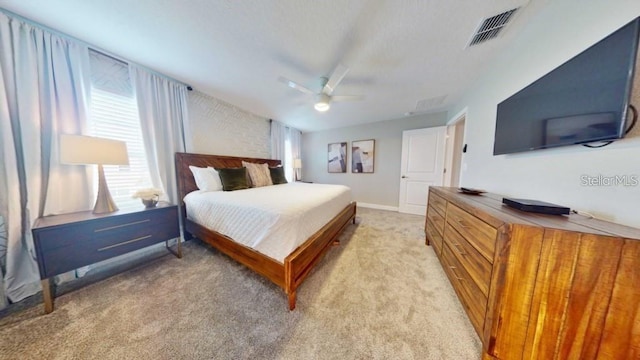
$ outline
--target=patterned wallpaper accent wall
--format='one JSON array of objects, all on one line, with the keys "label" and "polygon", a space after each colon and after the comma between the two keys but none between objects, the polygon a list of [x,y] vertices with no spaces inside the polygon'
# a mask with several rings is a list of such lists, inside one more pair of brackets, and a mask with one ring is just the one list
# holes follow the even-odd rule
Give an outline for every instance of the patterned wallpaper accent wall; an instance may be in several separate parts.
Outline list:
[{"label": "patterned wallpaper accent wall", "polygon": [[266,158],[270,158],[270,125],[268,119],[253,114],[220,100],[198,91],[189,92],[188,101],[190,122],[193,139],[194,152],[198,153],[222,155]]}]

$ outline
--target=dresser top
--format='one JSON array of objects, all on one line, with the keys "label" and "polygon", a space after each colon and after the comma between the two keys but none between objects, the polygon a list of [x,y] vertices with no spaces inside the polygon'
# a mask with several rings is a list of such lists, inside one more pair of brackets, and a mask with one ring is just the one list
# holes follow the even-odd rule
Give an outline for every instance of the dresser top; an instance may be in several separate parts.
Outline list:
[{"label": "dresser top", "polygon": [[586,233],[598,235],[611,236],[640,240],[640,229],[630,227],[576,214],[566,215],[548,215],[521,211],[507,206],[502,203],[503,195],[491,193],[485,193],[478,195],[465,194],[452,187],[430,187],[430,190],[481,219],[490,225],[497,228],[505,224],[519,224],[531,226],[536,226],[554,229]]},{"label": "dresser top", "polygon": [[120,210],[114,212],[101,214],[95,214],[91,211],[83,211],[65,214],[45,216],[37,219],[34,224],[33,229],[37,229],[44,228],[72,223],[101,219],[143,212],[150,212],[177,206],[166,202],[159,202],[156,207],[150,208],[145,208],[141,205],[140,208]]}]

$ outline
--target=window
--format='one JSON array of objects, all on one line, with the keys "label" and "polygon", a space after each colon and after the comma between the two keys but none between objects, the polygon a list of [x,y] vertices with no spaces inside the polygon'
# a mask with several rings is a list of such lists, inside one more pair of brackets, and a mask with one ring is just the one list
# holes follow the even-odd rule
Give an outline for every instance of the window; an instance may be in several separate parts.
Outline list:
[{"label": "window", "polygon": [[[112,165],[104,166],[105,175],[110,192],[117,206],[122,209],[140,207],[140,201],[131,197],[136,190],[152,186],[141,130],[136,98],[131,85],[127,64],[121,62],[105,55],[92,51],[90,55],[91,63],[91,91],[89,129],[89,134],[93,136],[126,141],[129,159],[129,166],[116,166]],[[97,166],[96,171],[94,188],[97,193]]]}]

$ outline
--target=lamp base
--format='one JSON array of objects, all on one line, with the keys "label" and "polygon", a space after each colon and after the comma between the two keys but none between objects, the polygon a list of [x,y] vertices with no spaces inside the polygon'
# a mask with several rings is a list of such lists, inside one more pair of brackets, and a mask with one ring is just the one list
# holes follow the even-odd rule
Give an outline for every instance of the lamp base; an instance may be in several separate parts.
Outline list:
[{"label": "lamp base", "polygon": [[114,212],[119,210],[112,198],[108,188],[104,174],[103,166],[98,164],[98,177],[99,175],[98,193],[95,205],[94,204],[93,214],[101,214]]}]

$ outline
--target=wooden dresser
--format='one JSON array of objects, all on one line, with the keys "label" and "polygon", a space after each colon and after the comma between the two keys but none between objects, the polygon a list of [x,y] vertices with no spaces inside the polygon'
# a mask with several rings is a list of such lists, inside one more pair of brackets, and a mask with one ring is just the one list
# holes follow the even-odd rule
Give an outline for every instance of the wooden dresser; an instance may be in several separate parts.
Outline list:
[{"label": "wooden dresser", "polygon": [[577,215],[565,216],[533,214],[512,209],[502,204],[502,196],[493,194],[469,195],[460,193],[454,188],[430,187],[425,228],[428,244],[432,246],[483,344],[482,359],[640,359],[640,230]]}]

